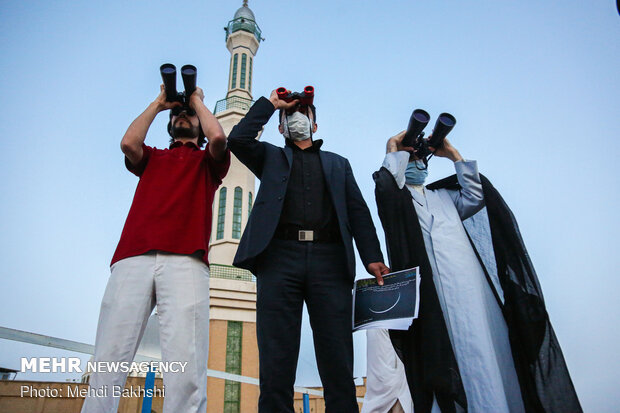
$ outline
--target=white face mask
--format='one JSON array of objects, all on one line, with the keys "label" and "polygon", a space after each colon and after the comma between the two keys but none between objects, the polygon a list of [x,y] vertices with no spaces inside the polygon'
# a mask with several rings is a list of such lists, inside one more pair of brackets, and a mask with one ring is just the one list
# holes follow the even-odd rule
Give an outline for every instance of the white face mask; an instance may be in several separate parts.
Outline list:
[{"label": "white face mask", "polygon": [[309,118],[305,115],[300,112],[295,111],[292,115],[286,116],[285,120],[282,125],[283,125],[283,134],[285,137],[294,141],[301,141],[309,139],[311,136],[311,124]]}]

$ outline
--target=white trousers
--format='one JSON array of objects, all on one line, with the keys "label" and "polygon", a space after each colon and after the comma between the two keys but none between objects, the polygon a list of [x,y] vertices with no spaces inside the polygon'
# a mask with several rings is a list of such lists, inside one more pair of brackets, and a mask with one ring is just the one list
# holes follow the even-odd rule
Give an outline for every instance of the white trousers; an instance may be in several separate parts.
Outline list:
[{"label": "white trousers", "polygon": [[[102,302],[96,336],[94,362],[107,361],[132,362],[149,318],[156,303],[159,323],[162,361],[187,362],[182,373],[163,372],[163,378],[165,393],[163,413],[175,413],[206,412],[207,400],[206,396],[209,331],[209,267],[201,260],[194,256],[172,254],[161,252],[150,252],[146,254],[120,260],[112,266],[111,273]],[[93,373],[90,380],[91,390],[83,405],[81,413],[116,413],[120,399],[112,394],[112,386],[124,386],[128,373],[103,373]],[[104,397],[89,396],[101,388],[108,389]]]},{"label": "white trousers", "polygon": [[407,380],[404,366],[394,349],[387,329],[366,329],[367,341],[367,373],[366,392],[361,413],[413,413],[413,402]]}]

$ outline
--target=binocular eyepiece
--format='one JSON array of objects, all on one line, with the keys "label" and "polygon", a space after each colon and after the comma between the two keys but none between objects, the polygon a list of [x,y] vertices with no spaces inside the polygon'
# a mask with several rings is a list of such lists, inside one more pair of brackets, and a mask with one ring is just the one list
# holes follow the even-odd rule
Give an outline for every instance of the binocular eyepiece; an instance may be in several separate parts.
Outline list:
[{"label": "binocular eyepiece", "polygon": [[292,92],[284,87],[279,87],[276,91],[278,98],[287,102],[287,103],[295,100],[299,100],[300,104],[309,106],[313,105],[314,93],[314,86],[306,86],[302,92]]},{"label": "binocular eyepiece", "polygon": [[403,146],[409,147],[413,147],[417,157],[421,159],[427,164],[428,158],[432,153],[429,148],[430,147],[437,149],[441,147],[445,138],[452,129],[456,123],[455,117],[448,113],[441,113],[436,122],[430,139],[424,139],[424,134],[423,130],[430,120],[430,115],[425,111],[421,109],[415,109],[410,117],[409,124],[402,142]]},{"label": "binocular eyepiece", "polygon": [[181,74],[184,86],[184,92],[177,92],[176,85],[176,69],[175,65],[168,63],[161,65],[160,70],[166,94],[166,100],[169,102],[181,102],[184,106],[189,107],[189,98],[196,88],[196,84],[197,70],[195,66],[191,65],[184,65],[181,69]]}]

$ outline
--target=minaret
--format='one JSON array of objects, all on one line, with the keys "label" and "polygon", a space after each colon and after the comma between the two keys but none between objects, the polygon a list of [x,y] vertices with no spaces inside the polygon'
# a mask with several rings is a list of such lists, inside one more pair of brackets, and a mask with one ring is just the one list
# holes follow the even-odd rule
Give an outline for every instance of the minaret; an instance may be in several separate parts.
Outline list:
[{"label": "minaret", "polygon": [[[245,115],[252,104],[252,84],[253,62],[261,40],[261,32],[255,20],[254,14],[248,6],[245,0],[225,29],[226,33],[226,45],[231,54],[227,97],[217,102],[214,113],[228,136],[231,130]],[[213,222],[211,239],[210,262],[214,264],[231,265],[255,198],[255,177],[237,158],[233,157],[229,171],[215,196],[213,207]],[[237,270],[236,273],[241,274],[243,270]]]},{"label": "minaret", "polygon": [[[249,216],[255,196],[255,177],[233,154],[229,171],[215,195],[213,206],[213,222],[210,249],[210,338],[208,368],[254,378],[259,378],[258,349],[256,338],[256,284],[254,276],[247,270],[236,268],[231,265]],[[245,116],[252,104],[252,84],[253,62],[261,40],[261,32],[255,20],[254,14],[249,8],[246,0],[226,27],[226,45],[231,54],[226,98],[217,102],[213,112],[227,135],[238,122]],[[207,413],[257,411],[259,388],[255,385],[209,377],[207,387],[209,398]]]}]

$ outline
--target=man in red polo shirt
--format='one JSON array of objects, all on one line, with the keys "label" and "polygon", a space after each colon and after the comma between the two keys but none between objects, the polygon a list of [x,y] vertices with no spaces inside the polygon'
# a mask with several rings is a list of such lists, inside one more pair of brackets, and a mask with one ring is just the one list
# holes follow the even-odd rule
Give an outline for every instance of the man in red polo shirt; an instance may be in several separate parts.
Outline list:
[{"label": "man in red polo shirt", "polygon": [[[121,142],[126,168],[140,178],[119,243],[111,263],[111,274],[102,302],[96,339],[94,362],[132,362],[148,318],[157,303],[163,361],[181,362],[182,372],[163,372],[165,391],[164,412],[206,412],[206,404],[209,310],[209,281],[208,254],[214,193],[229,169],[230,153],[226,145],[226,137],[218,121],[203,103],[204,96],[200,87],[190,96],[189,107],[167,101],[163,85],[160,94],[129,127]],[[90,388],[82,409],[83,413],[110,413],[118,411],[119,396],[113,390],[124,386],[127,371],[93,373],[90,380]],[[162,150],[144,144],[147,131],[158,112],[171,109],[168,131],[171,137],[171,148]],[[205,142],[205,136],[208,143],[204,150],[199,149]]]}]

